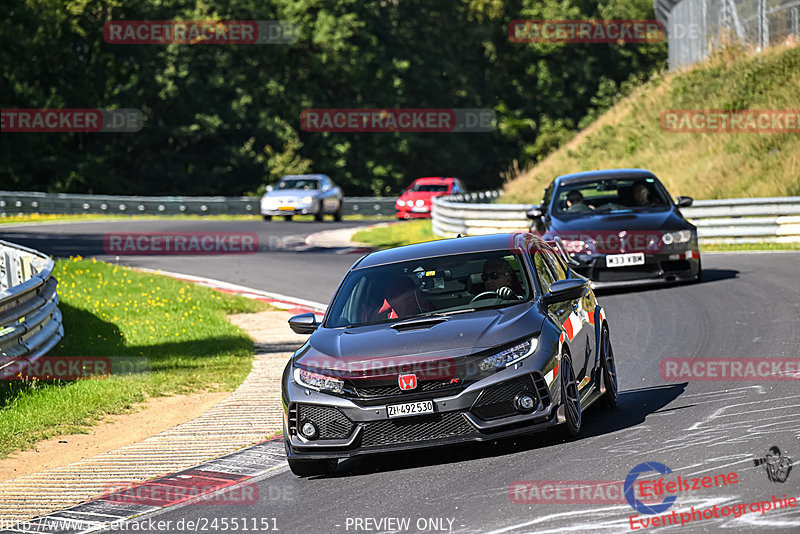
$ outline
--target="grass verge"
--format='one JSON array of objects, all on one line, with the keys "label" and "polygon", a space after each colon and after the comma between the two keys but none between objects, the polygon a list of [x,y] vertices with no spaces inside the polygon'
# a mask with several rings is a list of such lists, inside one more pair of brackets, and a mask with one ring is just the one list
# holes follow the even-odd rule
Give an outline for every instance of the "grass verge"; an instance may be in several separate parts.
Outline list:
[{"label": "grass verge", "polygon": [[558,175],[585,170],[627,167],[641,167],[653,171],[673,195],[688,195],[700,199],[785,196],[800,196],[800,136],[796,133],[682,133],[661,129],[661,112],[672,110],[800,110],[800,48],[776,47],[757,55],[751,55],[735,46],[713,54],[709,61],[697,65],[688,70],[657,76],[612,108],[560,149],[506,184],[503,202],[540,203],[545,186]]},{"label": "grass verge", "polygon": [[74,258],[57,262],[55,274],[59,281],[58,289],[66,336],[48,356],[80,356],[125,357],[139,362],[146,371],[133,374],[115,375],[112,368],[112,376],[71,381],[43,381],[30,379],[0,382],[0,457],[31,447],[38,441],[62,434],[84,432],[108,415],[131,412],[136,404],[153,397],[202,391],[233,391],[251,371],[253,342],[243,331],[226,320],[226,314],[260,311],[268,307],[262,303],[157,275],[142,273],[98,261]]},{"label": "grass verge", "polygon": [[416,220],[402,221],[384,225],[380,225],[356,232],[352,237],[353,242],[364,243],[374,248],[383,249],[439,239],[443,239],[433,234],[431,219],[418,219]]}]

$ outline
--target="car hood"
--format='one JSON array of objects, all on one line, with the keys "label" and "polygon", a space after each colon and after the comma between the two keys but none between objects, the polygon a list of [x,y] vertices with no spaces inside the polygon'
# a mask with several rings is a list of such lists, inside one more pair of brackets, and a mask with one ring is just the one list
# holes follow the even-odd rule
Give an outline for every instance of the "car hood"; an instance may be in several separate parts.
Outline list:
[{"label": "car hood", "polygon": [[548,233],[555,234],[566,232],[599,231],[611,231],[654,230],[671,231],[691,228],[692,226],[674,209],[653,211],[633,211],[617,212],[609,214],[582,214],[574,216],[562,217],[553,216],[549,225]]},{"label": "car hood", "polygon": [[332,369],[342,378],[374,378],[395,376],[405,368],[428,362],[446,362],[450,364],[458,364],[468,356],[490,348],[506,345],[511,342],[539,334],[544,319],[531,301],[501,309],[483,310],[450,316],[444,321],[421,328],[396,330],[391,326],[408,321],[402,320],[376,325],[348,328],[320,328],[311,336],[306,344],[296,353],[295,362],[298,366],[323,372]]}]

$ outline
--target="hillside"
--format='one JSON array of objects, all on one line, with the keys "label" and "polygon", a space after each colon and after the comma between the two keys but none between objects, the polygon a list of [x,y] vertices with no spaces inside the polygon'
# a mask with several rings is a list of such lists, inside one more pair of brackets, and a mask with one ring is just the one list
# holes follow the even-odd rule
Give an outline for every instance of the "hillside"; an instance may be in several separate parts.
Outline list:
[{"label": "hillside", "polygon": [[689,70],[655,77],[601,116],[598,120],[536,166],[521,173],[506,184],[503,202],[539,203],[544,188],[554,176],[576,171],[620,167],[639,167],[651,170],[662,180],[673,195],[687,195],[701,199],[778,196],[800,196],[800,130],[790,133],[679,133],[662,131],[660,120],[662,110],[794,110],[800,114],[800,47],[788,48],[781,47],[759,55],[748,55],[738,49],[716,53],[710,60]]}]

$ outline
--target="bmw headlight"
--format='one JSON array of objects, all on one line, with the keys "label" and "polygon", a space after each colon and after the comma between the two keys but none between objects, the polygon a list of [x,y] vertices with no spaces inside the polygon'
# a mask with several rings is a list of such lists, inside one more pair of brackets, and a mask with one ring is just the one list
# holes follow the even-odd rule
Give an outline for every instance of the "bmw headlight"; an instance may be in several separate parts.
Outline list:
[{"label": "bmw headlight", "polygon": [[304,204],[309,204],[313,202],[313,197],[311,196],[306,196],[301,199],[301,203]]},{"label": "bmw headlight", "polygon": [[315,390],[326,390],[338,393],[342,391],[344,382],[342,380],[317,373],[298,368],[294,369],[294,381],[300,385]]},{"label": "bmw headlight", "polygon": [[538,343],[538,339],[532,338],[522,343],[499,352],[488,357],[483,360],[478,364],[478,368],[482,371],[504,368],[530,355],[535,349]]},{"label": "bmw headlight", "polygon": [[691,230],[682,230],[675,232],[665,232],[662,236],[662,240],[665,245],[678,244],[689,242],[692,238],[692,234]]}]

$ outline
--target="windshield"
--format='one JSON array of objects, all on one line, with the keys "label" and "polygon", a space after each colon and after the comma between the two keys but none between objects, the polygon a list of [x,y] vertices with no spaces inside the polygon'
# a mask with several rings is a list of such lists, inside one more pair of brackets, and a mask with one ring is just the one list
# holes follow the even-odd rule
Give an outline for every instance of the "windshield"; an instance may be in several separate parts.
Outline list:
[{"label": "windshield", "polygon": [[562,185],[557,192],[554,209],[556,214],[569,215],[618,212],[622,211],[661,210],[668,208],[671,204],[668,196],[660,183],[651,178],[636,178],[632,179],[606,179],[593,182]]},{"label": "windshield", "polygon": [[431,184],[425,183],[419,184],[419,183],[413,185],[410,191],[417,192],[447,192],[449,188],[449,184]]},{"label": "windshield", "polygon": [[354,270],[349,273],[331,306],[325,325],[329,328],[360,326],[439,313],[445,314],[478,309],[509,306],[531,298],[531,287],[519,254],[506,251],[495,251],[428,258]]},{"label": "windshield", "polygon": [[319,189],[319,181],[314,179],[287,179],[279,182],[277,188],[280,189],[294,189],[315,190]]}]

